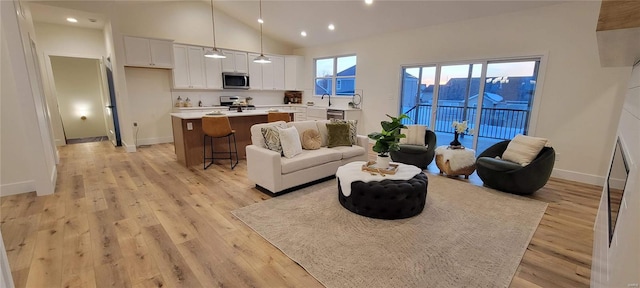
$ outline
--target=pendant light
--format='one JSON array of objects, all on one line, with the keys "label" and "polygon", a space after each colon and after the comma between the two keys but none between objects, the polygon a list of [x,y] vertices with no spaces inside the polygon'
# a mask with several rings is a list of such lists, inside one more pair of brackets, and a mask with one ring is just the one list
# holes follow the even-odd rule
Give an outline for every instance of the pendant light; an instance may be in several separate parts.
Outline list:
[{"label": "pendant light", "polygon": [[260,32],[260,42],[261,48],[260,50],[261,54],[252,61],[255,63],[266,64],[271,63],[271,60],[263,54],[263,31],[262,4],[262,0],[260,0],[259,4],[260,6],[259,10],[260,16],[259,14]]},{"label": "pendant light", "polygon": [[215,40],[215,26],[214,9],[213,0],[211,0],[211,16],[212,20],[213,40],[213,46],[212,50],[207,50],[204,56],[210,58],[214,58],[219,59],[226,58],[226,56],[217,47],[216,49]]}]

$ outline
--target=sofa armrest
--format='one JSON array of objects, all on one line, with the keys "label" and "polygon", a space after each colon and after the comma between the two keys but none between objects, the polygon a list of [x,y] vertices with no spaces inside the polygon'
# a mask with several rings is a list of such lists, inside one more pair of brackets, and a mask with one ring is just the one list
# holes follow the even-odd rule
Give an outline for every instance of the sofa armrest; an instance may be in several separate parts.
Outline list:
[{"label": "sofa armrest", "polygon": [[281,163],[281,155],[274,151],[254,145],[246,145],[247,173],[249,180],[273,192],[279,192],[278,188],[282,186]]},{"label": "sofa armrest", "polygon": [[365,150],[368,149],[369,141],[367,136],[361,135],[357,135],[357,145],[365,148]]}]

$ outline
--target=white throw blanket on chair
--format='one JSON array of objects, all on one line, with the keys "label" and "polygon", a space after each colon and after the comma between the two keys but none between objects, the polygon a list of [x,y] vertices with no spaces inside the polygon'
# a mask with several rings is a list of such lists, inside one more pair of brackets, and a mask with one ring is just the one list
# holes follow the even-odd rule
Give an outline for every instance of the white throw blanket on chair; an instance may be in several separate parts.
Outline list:
[{"label": "white throw blanket on chair", "polygon": [[436,148],[435,153],[437,155],[442,155],[442,159],[444,162],[449,161],[449,168],[454,171],[463,168],[468,167],[474,164],[476,160],[475,155],[475,150],[471,149],[447,149],[447,146],[440,146]]}]

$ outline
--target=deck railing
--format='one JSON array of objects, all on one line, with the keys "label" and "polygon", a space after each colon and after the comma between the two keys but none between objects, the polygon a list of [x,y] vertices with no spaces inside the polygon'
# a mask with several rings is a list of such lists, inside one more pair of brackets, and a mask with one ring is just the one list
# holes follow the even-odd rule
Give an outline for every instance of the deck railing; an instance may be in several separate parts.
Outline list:
[{"label": "deck railing", "polygon": [[511,139],[518,134],[526,134],[527,130],[529,115],[529,111],[521,109],[499,108],[482,108],[481,122],[480,125],[475,125],[477,109],[474,107],[469,107],[449,106],[445,105],[437,107],[435,125],[431,124],[432,105],[428,104],[419,104],[402,110],[412,119],[408,120],[403,120],[405,124],[417,124],[426,125],[436,132],[454,133],[452,122],[467,120],[468,126],[482,137],[498,139]]}]

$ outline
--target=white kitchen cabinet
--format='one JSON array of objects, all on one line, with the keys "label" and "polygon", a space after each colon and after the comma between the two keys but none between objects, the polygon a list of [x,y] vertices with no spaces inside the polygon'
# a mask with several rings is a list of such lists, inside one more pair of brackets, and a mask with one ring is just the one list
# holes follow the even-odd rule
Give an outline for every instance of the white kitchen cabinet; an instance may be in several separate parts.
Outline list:
[{"label": "white kitchen cabinet", "polygon": [[307,107],[307,120],[326,120],[327,118],[327,108],[323,107]]},{"label": "white kitchen cabinet", "polygon": [[226,57],[222,61],[222,72],[229,72],[248,73],[248,65],[247,54],[248,53],[244,52],[225,50],[221,50]]},{"label": "white kitchen cabinet", "polygon": [[293,107],[296,111],[294,114],[294,121],[302,121],[307,120],[307,107]]},{"label": "white kitchen cabinet", "polygon": [[[285,90],[284,85],[284,75],[285,69],[284,64],[284,57],[280,56],[268,56],[273,62],[262,64],[251,61],[249,64],[249,72],[251,89],[268,90]],[[258,54],[248,53],[249,59],[253,59],[260,55]]]},{"label": "white kitchen cabinet", "polygon": [[[259,90],[263,90],[263,65],[270,65],[268,64],[261,64],[252,61],[248,63],[248,71],[250,79],[250,89]],[[249,59],[253,59],[260,55],[258,54],[248,53]]]},{"label": "white kitchen cabinet", "polygon": [[284,69],[285,74],[284,78],[285,90],[303,90],[303,86],[299,83],[302,79],[298,75],[302,75],[303,71],[304,61],[304,56],[289,55],[285,57],[285,71]]},{"label": "white kitchen cabinet", "polygon": [[285,66],[284,57],[280,56],[267,56],[271,59],[271,63],[267,64],[263,64],[263,72],[262,76],[263,90],[285,90],[284,80]]},{"label": "white kitchen cabinet", "polygon": [[175,63],[175,66],[173,70],[174,88],[181,89],[205,89],[204,54],[202,47],[175,44],[173,47]]},{"label": "white kitchen cabinet", "polygon": [[172,45],[172,41],[166,40],[151,39],[138,37],[124,36],[125,56],[125,66],[156,68],[163,68],[170,69],[174,67]]},{"label": "white kitchen cabinet", "polygon": [[221,59],[205,57],[204,58],[205,66],[205,85],[207,89],[223,89],[222,74],[222,63]]}]

